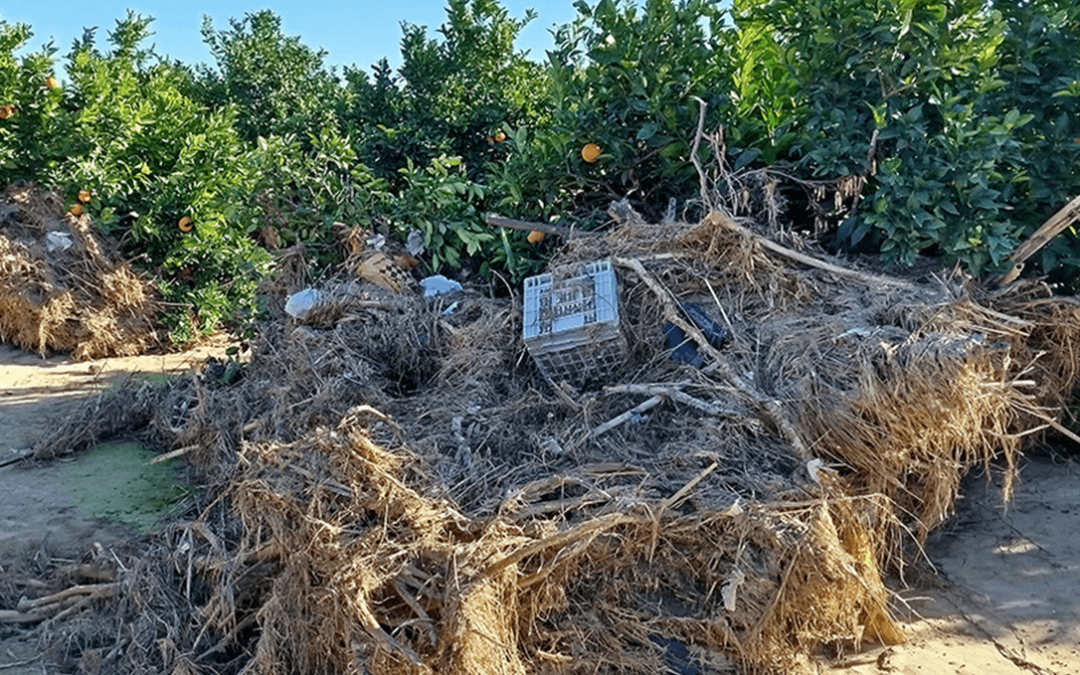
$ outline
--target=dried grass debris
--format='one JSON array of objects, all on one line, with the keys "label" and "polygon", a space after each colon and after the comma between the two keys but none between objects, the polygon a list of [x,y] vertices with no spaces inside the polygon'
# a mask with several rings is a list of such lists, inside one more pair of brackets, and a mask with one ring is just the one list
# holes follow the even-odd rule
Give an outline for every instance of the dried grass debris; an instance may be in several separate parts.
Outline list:
[{"label": "dried grass debris", "polygon": [[64,212],[61,196],[29,186],[9,187],[0,197],[0,305],[0,339],[44,355],[51,351],[70,352],[77,360],[140,354],[157,344],[156,319],[158,304],[150,284],[124,263],[92,227],[88,215],[76,216]]},{"label": "dried grass debris", "polygon": [[[1080,306],[1031,283],[990,295],[964,278],[880,284],[870,275],[837,274],[826,265],[807,265],[760,244],[761,235],[718,214],[698,223],[645,224],[624,209],[618,225],[602,237],[572,238],[552,265],[567,272],[604,250],[619,264],[621,322],[628,355],[605,388],[581,390],[547,383],[527,358],[516,303],[470,291],[450,304],[354,281],[323,288],[324,303],[302,322],[284,318],[265,326],[238,378],[215,366],[115,404],[139,413],[146,440],[164,452],[181,452],[207,489],[197,511],[165,530],[132,573],[106,627],[131,646],[123,650],[101,637],[102,666],[118,672],[229,673],[648,673],[663,668],[671,645],[720,671],[736,664],[746,673],[812,670],[808,655],[821,643],[903,640],[891,619],[884,570],[904,570],[927,534],[952,512],[961,476],[980,465],[1014,477],[1020,451],[1062,414],[1080,371]],[[685,300],[702,305],[732,336],[720,351],[699,338],[703,369],[671,361],[660,328]],[[77,423],[51,440],[54,447],[82,432]]]}]

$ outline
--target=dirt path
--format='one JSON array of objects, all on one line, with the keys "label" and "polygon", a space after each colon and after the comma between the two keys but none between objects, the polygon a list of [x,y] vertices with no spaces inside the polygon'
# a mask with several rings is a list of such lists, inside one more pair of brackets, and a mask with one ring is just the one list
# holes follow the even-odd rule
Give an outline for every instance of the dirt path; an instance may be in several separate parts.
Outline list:
[{"label": "dirt path", "polygon": [[[890,649],[872,648],[815,664],[822,675],[960,675],[1080,675],[1080,454],[1070,459],[1047,452],[1028,459],[1013,503],[1004,511],[996,487],[975,476],[967,480],[958,514],[932,537],[926,553],[941,573],[900,594],[909,607],[903,623],[910,640]],[[120,547],[136,529],[79,511],[80,496],[70,479],[72,468],[85,461],[82,457],[74,462],[0,468],[0,581],[13,570],[31,571],[51,560],[74,560],[93,547]],[[47,429],[50,421],[71,411],[78,402],[123,378],[137,374],[156,377],[186,370],[212,353],[221,354],[222,345],[176,355],[129,358],[77,363],[60,356],[45,360],[0,343],[0,458],[10,457],[9,449],[27,447]],[[73,672],[75,664],[56,665],[41,657],[49,646],[39,644],[31,631],[0,624],[0,675],[32,675]]]},{"label": "dirt path", "polygon": [[[159,484],[146,480],[145,451],[131,444],[112,444],[68,461],[34,464],[21,463],[0,467],[0,598],[41,594],[18,584],[23,580],[41,575],[52,565],[74,562],[92,550],[122,549],[127,541],[153,525],[153,514],[146,509],[134,514],[120,504],[132,498],[150,508],[157,494],[170,495],[168,485],[161,489],[162,472],[155,474]],[[82,401],[129,377],[163,378],[189,369],[209,356],[223,354],[224,342],[184,353],[78,362],[62,355],[45,359],[0,342],[0,465],[41,437],[55,421],[72,412]],[[74,664],[55,664],[45,657],[50,645],[41,644],[38,635],[27,627],[0,623],[0,675],[38,675],[73,671]]]}]

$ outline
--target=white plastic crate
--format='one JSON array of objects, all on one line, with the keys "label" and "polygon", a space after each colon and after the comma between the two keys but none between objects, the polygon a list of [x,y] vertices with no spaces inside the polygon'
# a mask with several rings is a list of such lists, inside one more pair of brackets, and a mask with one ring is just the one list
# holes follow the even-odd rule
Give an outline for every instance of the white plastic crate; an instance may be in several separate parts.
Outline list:
[{"label": "white plastic crate", "polygon": [[551,382],[565,381],[578,386],[601,379],[622,362],[627,347],[619,329],[616,279],[608,260],[586,264],[579,274],[568,278],[544,274],[525,279],[523,338],[530,354],[546,378]]}]

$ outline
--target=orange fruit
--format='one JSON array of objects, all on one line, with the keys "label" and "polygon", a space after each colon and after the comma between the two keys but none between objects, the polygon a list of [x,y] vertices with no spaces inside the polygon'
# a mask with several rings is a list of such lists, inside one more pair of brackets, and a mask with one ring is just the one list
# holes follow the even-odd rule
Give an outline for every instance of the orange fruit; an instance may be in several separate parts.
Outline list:
[{"label": "orange fruit", "polygon": [[7,119],[13,115],[15,111],[14,106],[10,105],[0,106],[0,119]]},{"label": "orange fruit", "polygon": [[533,230],[528,233],[527,240],[530,244],[538,244],[543,241],[545,237],[545,233],[537,230]]},{"label": "orange fruit", "polygon": [[185,216],[180,219],[178,225],[179,229],[183,232],[189,232],[192,228],[192,221],[190,217]]},{"label": "orange fruit", "polygon": [[51,76],[46,79],[46,84],[49,89],[57,89],[60,85],[58,80],[55,77]]},{"label": "orange fruit", "polygon": [[78,192],[78,200],[83,203],[87,203],[91,201],[92,197],[90,191],[83,189]]},{"label": "orange fruit", "polygon": [[487,142],[489,143],[493,143],[495,140],[493,136],[489,135],[487,138]]},{"label": "orange fruit", "polygon": [[592,163],[596,162],[602,152],[600,147],[594,143],[588,143],[581,149],[581,155],[584,161],[588,163]]},{"label": "orange fruit", "polygon": [[72,215],[77,217],[82,215],[83,211],[83,206],[79,203],[75,203],[70,207],[69,211]]},{"label": "orange fruit", "polygon": [[495,136],[495,141],[500,143],[505,141],[507,138],[506,134],[500,130]]}]

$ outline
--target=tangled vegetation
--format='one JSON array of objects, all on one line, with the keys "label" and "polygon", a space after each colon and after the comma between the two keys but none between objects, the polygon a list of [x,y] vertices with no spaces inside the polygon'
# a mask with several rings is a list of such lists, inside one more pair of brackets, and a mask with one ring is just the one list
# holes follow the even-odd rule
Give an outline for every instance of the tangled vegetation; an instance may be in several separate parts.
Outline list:
[{"label": "tangled vegetation", "polygon": [[[101,44],[90,30],[62,58],[51,45],[23,55],[32,28],[0,21],[0,186],[25,181],[60,190],[103,230],[120,236],[127,254],[158,280],[175,340],[257,313],[256,284],[270,272],[274,249],[302,244],[313,265],[332,265],[342,256],[333,222],[362,225],[392,237],[422,234],[427,269],[464,267],[519,278],[536,270],[551,251],[520,233],[493,232],[483,224],[483,212],[596,226],[611,198],[625,198],[652,217],[667,211],[694,217],[699,187],[692,160],[731,169],[723,181],[753,170],[775,182],[793,223],[839,249],[880,254],[886,263],[912,264],[918,255],[934,255],[978,273],[998,269],[1016,244],[1080,190],[1080,6],[1072,0],[958,0],[736,0],[728,11],[707,0],[578,1],[576,19],[556,30],[554,47],[540,63],[515,48],[516,37],[533,16],[513,17],[495,0],[448,0],[447,19],[434,38],[421,26],[404,25],[400,67],[330,69],[321,53],[282,33],[280,18],[268,10],[249,14],[221,30],[208,19],[202,31],[215,63],[194,65],[166,61],[145,46],[153,19],[129,12]],[[1041,271],[1062,280],[1076,279],[1080,249],[1074,232],[1040,252]],[[712,143],[694,144],[701,108]]]}]

